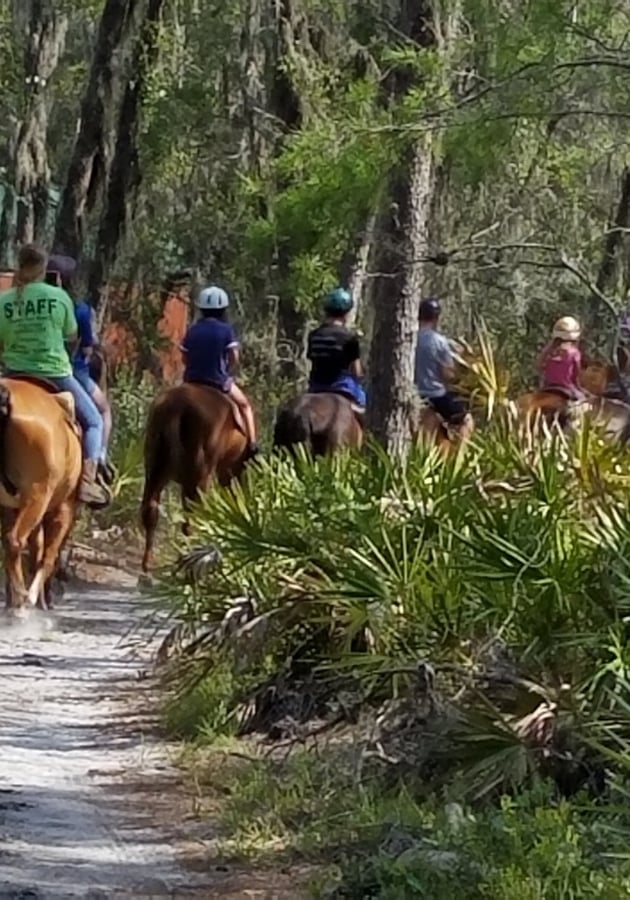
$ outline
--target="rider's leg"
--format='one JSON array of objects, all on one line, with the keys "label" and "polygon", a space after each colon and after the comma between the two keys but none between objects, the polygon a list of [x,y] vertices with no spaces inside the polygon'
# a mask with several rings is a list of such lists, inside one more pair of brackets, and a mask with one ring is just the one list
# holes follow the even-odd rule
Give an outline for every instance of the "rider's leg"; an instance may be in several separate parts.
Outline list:
[{"label": "rider's leg", "polygon": [[237,405],[242,413],[248,440],[250,445],[250,452],[257,452],[258,448],[257,443],[256,428],[253,410],[246,396],[236,383],[232,382],[229,388],[228,393]]},{"label": "rider's leg", "polygon": [[79,495],[79,499],[87,505],[97,508],[101,508],[109,503],[109,497],[107,493],[96,481],[99,460],[103,442],[103,420],[93,401],[74,376],[68,376],[61,378],[48,378],[61,390],[70,392],[74,398],[77,419],[82,428],[83,438],[83,453],[84,463]]},{"label": "rider's leg", "polygon": [[91,395],[94,402],[101,414],[103,419],[103,445],[101,455],[102,462],[106,462],[108,449],[112,430],[112,414],[110,405],[106,396],[99,386],[92,382],[93,388]]},{"label": "rider's leg", "polygon": [[112,417],[111,408],[105,394],[102,390],[91,377],[87,371],[82,369],[75,369],[74,376],[93,401],[102,416],[103,422],[103,443],[100,454],[100,461],[104,464],[107,459],[107,455],[112,428]]}]

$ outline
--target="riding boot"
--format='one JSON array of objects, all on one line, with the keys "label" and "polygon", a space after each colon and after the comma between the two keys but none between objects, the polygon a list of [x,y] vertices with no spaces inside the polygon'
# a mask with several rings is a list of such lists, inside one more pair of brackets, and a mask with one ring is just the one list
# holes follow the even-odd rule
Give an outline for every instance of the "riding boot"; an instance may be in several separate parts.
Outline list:
[{"label": "riding boot", "polygon": [[111,499],[108,493],[103,486],[99,485],[96,480],[97,476],[98,462],[95,460],[86,460],[84,462],[82,475],[79,488],[79,501],[94,509],[101,509],[109,505]]},{"label": "riding boot", "polygon": [[99,482],[103,484],[106,488],[112,485],[116,476],[116,472],[111,463],[105,460],[100,460],[98,464],[97,471]]}]

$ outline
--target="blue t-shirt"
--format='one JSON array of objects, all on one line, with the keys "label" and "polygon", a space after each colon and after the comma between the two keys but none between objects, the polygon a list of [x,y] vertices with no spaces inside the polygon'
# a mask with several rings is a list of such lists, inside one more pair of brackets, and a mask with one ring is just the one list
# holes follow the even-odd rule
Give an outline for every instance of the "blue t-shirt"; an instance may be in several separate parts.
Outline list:
[{"label": "blue t-shirt", "polygon": [[418,335],[415,363],[415,384],[420,394],[427,398],[437,398],[445,395],[447,390],[443,377],[443,367],[452,367],[454,362],[449,343],[446,337],[432,328],[420,328]]},{"label": "blue t-shirt", "polygon": [[183,341],[182,348],[185,353],[185,363],[184,382],[199,382],[223,386],[229,381],[228,360],[228,350],[238,346],[238,341],[232,326],[227,322],[211,318],[205,318],[198,321],[190,327]]},{"label": "blue t-shirt", "polygon": [[94,337],[92,327],[92,310],[90,306],[87,302],[82,301],[75,304],[75,314],[77,322],[79,342],[78,346],[72,361],[74,370],[83,371],[89,371],[89,363],[85,355],[85,350],[94,346]]}]

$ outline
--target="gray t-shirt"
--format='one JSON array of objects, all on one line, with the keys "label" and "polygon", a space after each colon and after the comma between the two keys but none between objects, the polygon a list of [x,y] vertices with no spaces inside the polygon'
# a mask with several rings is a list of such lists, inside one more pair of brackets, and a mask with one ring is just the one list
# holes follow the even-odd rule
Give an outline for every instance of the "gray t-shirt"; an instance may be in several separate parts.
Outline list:
[{"label": "gray t-shirt", "polygon": [[447,391],[442,374],[444,366],[449,367],[454,365],[452,353],[447,338],[432,328],[421,328],[418,333],[415,363],[415,384],[420,394],[425,397],[430,398],[443,396]]}]

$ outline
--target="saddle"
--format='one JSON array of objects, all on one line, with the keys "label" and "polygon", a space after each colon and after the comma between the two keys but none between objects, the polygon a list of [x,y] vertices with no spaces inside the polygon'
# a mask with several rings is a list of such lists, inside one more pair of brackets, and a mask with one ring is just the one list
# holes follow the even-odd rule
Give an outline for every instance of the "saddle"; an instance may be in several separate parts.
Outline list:
[{"label": "saddle", "polygon": [[66,420],[75,433],[80,437],[81,433],[80,427],[76,418],[76,410],[74,398],[70,392],[60,390],[54,383],[43,377],[20,373],[13,373],[9,376],[10,380],[27,382],[44,390],[52,396],[62,409],[65,414]]}]

